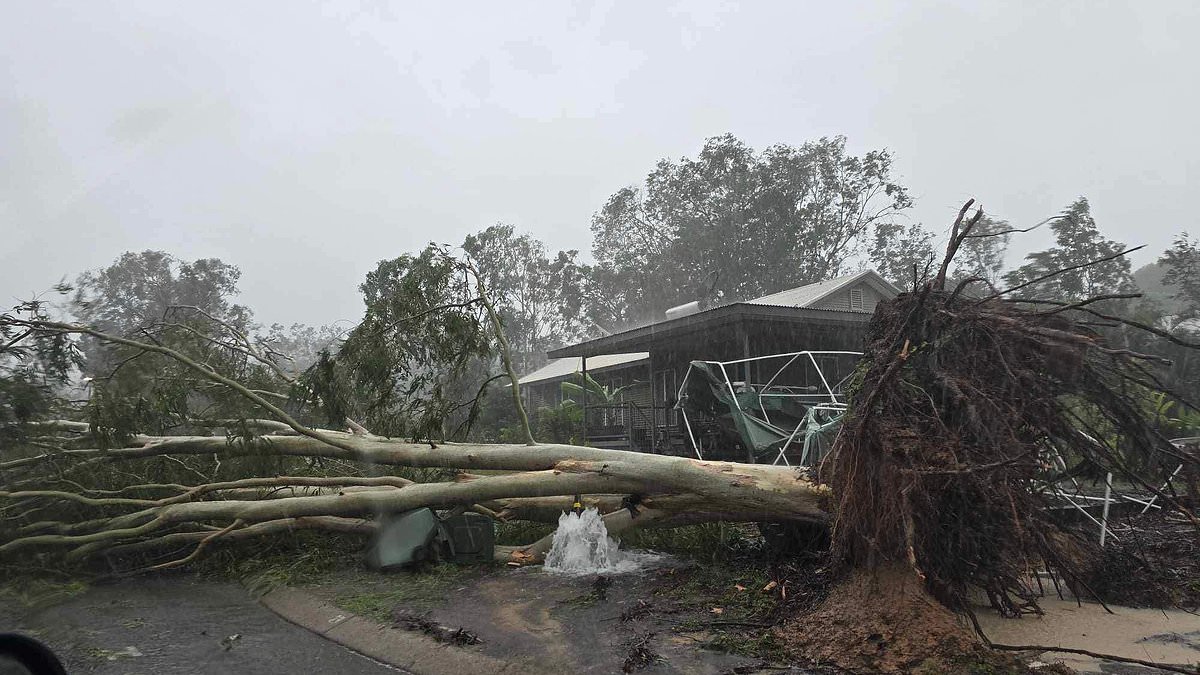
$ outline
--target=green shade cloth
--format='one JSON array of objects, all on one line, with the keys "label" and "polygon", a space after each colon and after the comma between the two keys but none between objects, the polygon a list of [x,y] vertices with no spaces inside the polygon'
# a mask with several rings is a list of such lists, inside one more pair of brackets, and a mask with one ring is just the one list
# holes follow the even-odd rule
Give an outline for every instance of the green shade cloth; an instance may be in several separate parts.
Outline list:
[{"label": "green shade cloth", "polygon": [[692,375],[698,375],[700,381],[689,381],[687,407],[695,412],[731,424],[743,443],[752,449],[756,457],[769,456],[773,459],[795,433],[790,447],[802,447],[802,463],[818,461],[826,435],[835,431],[841,420],[841,414],[804,405],[791,397],[774,396],[749,389],[732,394],[718,367],[702,361],[694,361],[690,363]]}]

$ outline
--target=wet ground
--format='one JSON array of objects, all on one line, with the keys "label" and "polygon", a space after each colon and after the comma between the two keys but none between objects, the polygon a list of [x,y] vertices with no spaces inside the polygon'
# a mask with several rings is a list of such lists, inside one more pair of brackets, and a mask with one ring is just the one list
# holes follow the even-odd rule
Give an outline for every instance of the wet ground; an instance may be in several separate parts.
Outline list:
[{"label": "wet ground", "polygon": [[90,588],[72,596],[28,607],[10,598],[0,598],[0,630],[18,630],[44,641],[60,656],[69,672],[120,675],[195,674],[245,674],[344,673],[350,675],[393,675],[402,671],[373,661],[289,623],[262,607],[243,587],[235,583],[204,581],[185,574],[165,577],[143,578]]},{"label": "wet ground", "polygon": [[[1072,599],[1044,598],[1038,601],[1045,614],[1041,617],[1024,617],[1017,620],[1000,618],[995,612],[979,611],[979,618],[986,635],[998,643],[1063,646],[1163,663],[1190,665],[1200,663],[1200,616],[1179,610],[1141,609],[1112,606],[1111,613],[1092,601],[1080,603]],[[1061,661],[1081,673],[1104,673],[1110,675],[1147,675],[1166,671],[1128,664],[1118,664],[1076,654],[1049,652],[1040,657],[1042,661]]]},{"label": "wet ground", "polygon": [[[670,562],[634,573],[570,577],[546,573],[539,567],[519,569],[442,565],[418,574],[386,575],[351,569],[325,575],[306,590],[353,612],[389,625],[396,610],[476,635],[482,644],[443,648],[473,650],[506,662],[521,663],[525,672],[615,673],[625,670],[648,673],[702,673],[809,672],[779,665],[769,628],[758,626],[769,599],[755,570],[716,569]],[[283,620],[260,605],[241,585],[178,574],[97,586],[28,606],[0,595],[0,630],[21,630],[46,642],[63,658],[71,673],[129,674],[176,673],[396,673],[400,670],[375,662]],[[1115,616],[1095,605],[1045,598],[1046,617],[1005,620],[985,611],[978,614],[988,635],[997,642],[1070,646],[1173,663],[1200,662],[1200,617],[1185,612],[1115,608]],[[1059,653],[1042,654],[1043,662],[1063,661],[1082,672],[1141,675],[1158,671]]]},{"label": "wet ground", "polygon": [[[771,659],[771,630],[753,616],[756,605],[769,600],[759,580],[746,578],[744,586],[725,576],[725,587],[714,587],[696,568],[673,563],[632,573],[566,577],[546,572],[542,568],[465,570],[460,577],[449,578],[437,570],[424,580],[401,573],[385,576],[348,571],[306,589],[348,609],[375,615],[379,621],[398,611],[407,616],[418,616],[446,627],[466,630],[483,641],[478,645],[457,648],[475,650],[504,661],[524,663],[530,673],[559,672],[580,674],[634,672],[657,673],[805,673]],[[437,593],[409,592],[408,585],[439,588]]]}]

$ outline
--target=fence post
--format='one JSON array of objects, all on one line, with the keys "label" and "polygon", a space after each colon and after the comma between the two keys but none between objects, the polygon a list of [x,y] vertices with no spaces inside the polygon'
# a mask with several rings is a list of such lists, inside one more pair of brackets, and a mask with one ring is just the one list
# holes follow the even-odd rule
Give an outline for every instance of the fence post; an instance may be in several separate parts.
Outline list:
[{"label": "fence post", "polygon": [[1105,545],[1107,530],[1107,525],[1110,505],[1111,501],[1112,481],[1112,473],[1108,473],[1106,477],[1106,485],[1104,497],[1104,503],[1101,521],[1101,529],[1099,541],[1100,546],[1102,549]]}]

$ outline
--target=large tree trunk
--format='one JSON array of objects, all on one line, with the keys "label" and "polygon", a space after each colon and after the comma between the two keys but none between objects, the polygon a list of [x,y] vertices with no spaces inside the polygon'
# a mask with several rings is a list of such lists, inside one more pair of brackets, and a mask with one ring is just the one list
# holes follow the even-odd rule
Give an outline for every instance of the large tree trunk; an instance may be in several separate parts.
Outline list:
[{"label": "large tree trunk", "polygon": [[[215,538],[242,539],[291,527],[367,532],[369,528],[345,523],[417,508],[471,506],[502,519],[550,521],[569,506],[568,495],[602,495],[592,500],[602,511],[612,534],[643,526],[668,526],[720,520],[826,522],[825,492],[792,468],[708,461],[566,445],[413,444],[378,437],[321,431],[337,441],[337,447],[308,436],[269,435],[251,441],[205,436],[134,438],[122,449],[76,448],[0,463],[5,471],[37,474],[40,464],[73,460],[77,470],[114,462],[183,455],[318,457],[352,461],[378,467],[451,468],[461,472],[449,482],[412,483],[396,477],[330,478],[277,477],[191,487],[173,496],[155,500],[30,490],[0,493],[12,499],[69,499],[94,506],[126,507],[133,512],[81,523],[40,522],[28,525],[0,545],[0,556],[35,547],[68,550],[67,559],[80,560],[109,550],[130,551],[162,544],[192,541],[205,543]],[[499,558],[524,562],[539,561],[550,545],[548,539],[527,546],[498,549]],[[636,514],[620,505],[627,495],[636,495],[640,503]],[[508,471],[499,475],[475,475],[469,471]],[[266,486],[273,492],[253,494]],[[72,443],[86,443],[87,434]]]}]

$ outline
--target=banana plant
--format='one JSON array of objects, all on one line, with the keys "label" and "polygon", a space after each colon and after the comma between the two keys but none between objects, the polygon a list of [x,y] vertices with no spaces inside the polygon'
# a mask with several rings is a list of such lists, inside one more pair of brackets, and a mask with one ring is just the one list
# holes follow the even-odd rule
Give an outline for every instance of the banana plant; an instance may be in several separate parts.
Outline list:
[{"label": "banana plant", "polygon": [[581,400],[586,392],[589,402],[594,402],[598,404],[615,404],[621,392],[639,383],[635,381],[625,386],[615,388],[601,384],[588,375],[581,373],[575,373],[580,382],[563,381],[560,386],[563,399]]},{"label": "banana plant", "polygon": [[1159,425],[1171,433],[1186,434],[1200,433],[1200,413],[1173,399],[1163,392],[1154,392],[1149,396],[1146,406],[1151,414],[1151,418]]}]

